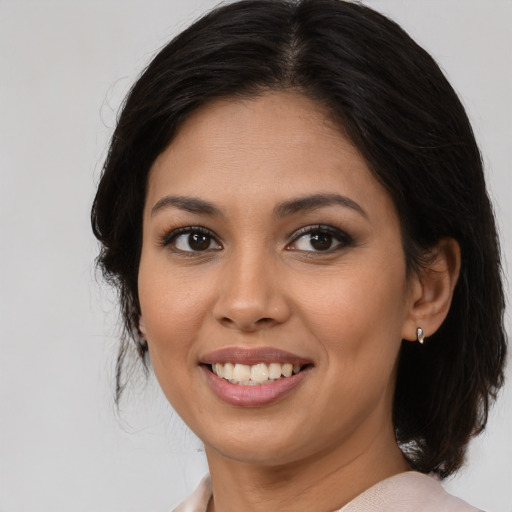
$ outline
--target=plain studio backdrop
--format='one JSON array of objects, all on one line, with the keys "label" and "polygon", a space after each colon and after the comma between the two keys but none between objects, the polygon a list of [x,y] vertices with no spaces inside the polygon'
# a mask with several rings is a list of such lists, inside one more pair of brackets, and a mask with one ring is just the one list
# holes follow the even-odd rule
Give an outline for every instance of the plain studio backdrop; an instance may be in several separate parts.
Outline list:
[{"label": "plain studio backdrop", "polygon": [[[168,511],[192,490],[206,469],[200,442],[187,430],[166,403],[152,379],[146,385],[141,377],[131,386],[119,415],[113,405],[113,367],[117,345],[116,307],[113,294],[95,279],[93,260],[98,249],[89,226],[89,210],[118,107],[130,85],[152,56],[167,40],[217,3],[212,0],[87,0],[0,0],[0,216],[2,247],[0,258],[1,289],[0,416],[0,512],[125,512]],[[506,270],[512,256],[511,148],[512,144],[512,2],[508,0],[369,0],[365,3],[393,17],[438,60],[467,107],[484,155],[488,179],[499,222]],[[509,381],[491,415],[487,431],[471,445],[466,468],[446,484],[451,491],[488,512],[512,512],[512,373],[509,365]]]}]

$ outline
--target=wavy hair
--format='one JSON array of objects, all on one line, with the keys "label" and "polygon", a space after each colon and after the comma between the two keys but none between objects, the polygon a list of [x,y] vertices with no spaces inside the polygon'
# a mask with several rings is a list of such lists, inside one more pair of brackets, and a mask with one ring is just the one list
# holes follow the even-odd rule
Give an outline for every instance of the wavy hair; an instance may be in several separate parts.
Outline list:
[{"label": "wavy hair", "polygon": [[485,427],[490,405],[503,381],[506,341],[503,325],[504,298],[501,280],[500,253],[492,207],[486,191],[481,156],[463,105],[433,59],[394,22],[362,4],[336,0],[244,0],[219,7],[202,17],[163,48],[144,71],[127,96],[115,130],[92,209],[92,228],[102,247],[97,261],[105,277],[118,289],[125,331],[117,359],[116,400],[125,386],[126,355],[133,346],[146,366],[147,345],[138,332],[139,307],[137,277],[141,251],[142,219],[148,173],[155,159],[171,143],[182,122],[196,109],[215,98],[258,95],[267,90],[295,90],[313,100],[332,117],[365,158],[375,178],[387,189],[400,215],[405,258],[410,273],[422,267],[424,255],[444,237],[452,237],[461,245],[461,271],[449,314],[440,329],[423,345],[403,342],[399,359],[393,414],[397,440],[413,468],[445,477],[461,467],[468,440]]}]

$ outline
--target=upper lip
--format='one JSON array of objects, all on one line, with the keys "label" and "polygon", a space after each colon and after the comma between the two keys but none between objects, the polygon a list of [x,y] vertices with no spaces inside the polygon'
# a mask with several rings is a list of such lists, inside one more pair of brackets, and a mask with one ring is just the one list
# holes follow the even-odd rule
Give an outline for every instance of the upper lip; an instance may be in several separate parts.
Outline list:
[{"label": "upper lip", "polygon": [[283,364],[287,363],[304,365],[313,364],[311,360],[292,353],[288,352],[272,347],[257,347],[253,348],[237,347],[227,347],[210,353],[201,358],[201,363],[206,364],[217,364],[234,363],[250,365],[255,365],[261,363],[279,363]]}]

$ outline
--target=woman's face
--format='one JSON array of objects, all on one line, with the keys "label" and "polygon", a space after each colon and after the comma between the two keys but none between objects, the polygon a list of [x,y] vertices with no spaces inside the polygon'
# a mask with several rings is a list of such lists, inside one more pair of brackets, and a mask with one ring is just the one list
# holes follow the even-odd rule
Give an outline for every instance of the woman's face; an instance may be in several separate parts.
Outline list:
[{"label": "woman's face", "polygon": [[141,327],[147,338],[152,365],[163,391],[179,415],[203,441],[208,452],[251,464],[280,465],[334,450],[354,458],[390,430],[396,361],[402,337],[413,328],[410,313],[413,301],[406,275],[399,220],[391,199],[369,171],[365,160],[326,118],[317,104],[295,93],[267,93],[252,99],[217,100],[198,110],[184,124],[170,146],[157,158],[150,172],[143,224],[143,243],[139,274]]}]

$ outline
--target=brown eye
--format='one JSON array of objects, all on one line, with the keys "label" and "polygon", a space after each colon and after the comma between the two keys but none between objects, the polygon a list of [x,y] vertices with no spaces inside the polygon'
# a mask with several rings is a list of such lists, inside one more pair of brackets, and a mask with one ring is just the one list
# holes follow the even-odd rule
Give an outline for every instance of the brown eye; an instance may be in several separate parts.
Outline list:
[{"label": "brown eye", "polygon": [[214,237],[208,231],[197,228],[187,228],[171,233],[165,241],[164,239],[164,245],[172,247],[174,251],[190,253],[210,251],[213,250],[220,250],[221,247]]},{"label": "brown eye", "polygon": [[310,241],[311,247],[318,251],[324,251],[330,249],[332,245],[333,238],[331,234],[327,233],[316,233],[310,235]]},{"label": "brown eye", "polygon": [[301,230],[291,244],[287,248],[290,250],[295,250],[303,252],[317,253],[324,252],[332,252],[343,248],[352,245],[354,242],[351,236],[339,229],[326,225],[319,225],[314,227],[308,227]]},{"label": "brown eye", "polygon": [[192,250],[197,251],[202,251],[207,250],[210,246],[211,242],[211,238],[207,235],[200,233],[193,233],[188,236],[188,245]]}]

